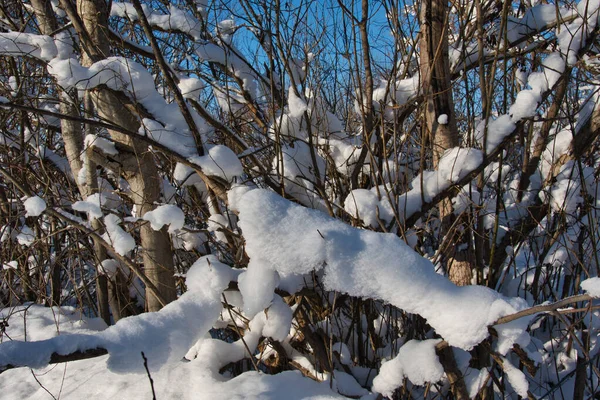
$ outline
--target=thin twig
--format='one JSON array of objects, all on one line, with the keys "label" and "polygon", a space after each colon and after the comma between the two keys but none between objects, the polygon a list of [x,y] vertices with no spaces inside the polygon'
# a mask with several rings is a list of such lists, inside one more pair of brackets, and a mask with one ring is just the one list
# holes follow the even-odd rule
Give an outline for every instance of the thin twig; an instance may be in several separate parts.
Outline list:
[{"label": "thin twig", "polygon": [[155,400],[156,400],[156,396],[154,387],[154,383],[149,370],[147,362],[147,359],[143,351],[142,350],[141,354],[143,358],[144,362],[144,367],[146,371],[147,375],[149,379],[152,392],[152,399]]}]

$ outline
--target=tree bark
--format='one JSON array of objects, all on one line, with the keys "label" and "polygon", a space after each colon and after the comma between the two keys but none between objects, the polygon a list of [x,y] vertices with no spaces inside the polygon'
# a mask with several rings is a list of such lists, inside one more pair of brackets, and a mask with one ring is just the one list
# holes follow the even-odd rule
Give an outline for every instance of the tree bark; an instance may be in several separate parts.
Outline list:
[{"label": "tree bark", "polygon": [[[153,210],[160,195],[160,180],[154,159],[146,145],[134,141],[129,137],[114,131],[109,131],[113,139],[124,146],[122,153],[127,154],[122,172],[130,185],[131,195],[138,216],[142,216],[147,212]],[[175,279],[173,275],[174,269],[172,250],[169,236],[166,229],[155,231],[146,223],[140,229],[140,233],[144,270],[147,276],[155,285],[164,299],[168,302],[175,300],[177,296]],[[84,57],[89,62],[108,56],[110,52],[109,42],[108,15],[109,11],[106,3],[101,0],[78,0],[77,9],[82,21],[88,41],[88,45],[93,45]],[[96,111],[101,117],[134,132],[140,128],[140,122],[134,107],[126,96],[118,94],[105,87],[99,87],[90,92]],[[162,306],[161,302],[147,290],[146,295],[147,310],[158,311]]]},{"label": "tree bark", "polygon": [[[159,200],[160,192],[160,178],[152,155],[146,145],[133,141],[130,137],[113,131],[111,137],[128,148],[121,153],[129,155],[123,161],[123,173],[130,186],[132,199],[136,207],[136,212],[139,217],[155,208],[154,204]],[[173,274],[174,268],[170,238],[165,228],[159,231],[153,230],[149,224],[144,224],[140,229],[140,235],[143,252],[144,271],[149,279],[156,285],[164,299],[168,302],[176,300],[176,288]],[[105,88],[92,91],[92,99],[100,116],[107,119],[131,131],[137,131],[140,126],[139,120],[127,109],[131,106],[126,98]],[[159,301],[147,290],[146,295],[147,306],[149,311],[158,311],[162,306]]]},{"label": "tree bark", "polygon": [[[421,27],[420,52],[420,68],[425,104],[424,118],[427,138],[433,147],[433,164],[436,169],[445,150],[459,146],[458,132],[456,124],[452,94],[448,39],[448,3],[441,0],[424,0],[421,5],[420,19]],[[473,262],[473,255],[470,249],[469,232],[463,232],[451,236],[462,239],[459,241],[453,240],[447,248],[445,255],[449,276],[452,281],[458,285],[467,285],[471,283],[471,270]],[[442,235],[448,234],[450,229],[457,226],[452,210],[451,200],[445,199],[440,204],[439,208],[440,218],[442,222]],[[441,125],[437,120],[441,115],[446,115],[448,119],[447,123]]]},{"label": "tree bark", "polygon": [[[95,166],[87,165],[88,175],[85,183],[79,181],[80,172],[84,166],[84,162],[81,157],[84,149],[82,125],[78,122],[61,118],[61,134],[64,143],[67,159],[76,184],[83,199],[97,191],[97,181],[95,177]],[[32,5],[37,16],[40,30],[43,34],[48,34],[56,30],[58,26],[49,0],[32,0]],[[99,315],[109,326],[111,322],[108,298],[108,288],[106,276],[96,273],[96,294]],[[77,91],[65,92],[60,91],[59,95],[61,100],[59,105],[61,114],[73,116],[80,116],[79,106],[77,104]],[[98,243],[94,241],[95,258],[99,263],[107,257],[105,249]],[[98,231],[102,228],[98,220],[92,221],[92,227]],[[53,270],[53,277],[60,272]],[[53,292],[60,289],[53,288]],[[56,284],[55,279],[52,284]]]}]

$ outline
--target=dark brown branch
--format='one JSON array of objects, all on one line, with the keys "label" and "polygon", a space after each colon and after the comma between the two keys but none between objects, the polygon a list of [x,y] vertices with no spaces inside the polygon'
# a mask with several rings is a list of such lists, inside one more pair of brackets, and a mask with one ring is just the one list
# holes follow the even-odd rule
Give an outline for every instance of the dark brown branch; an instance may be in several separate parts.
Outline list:
[{"label": "dark brown branch", "polygon": [[436,345],[435,350],[441,364],[447,376],[451,386],[451,389],[456,399],[461,400],[468,400],[469,398],[468,391],[461,372],[457,365],[452,349],[447,342],[443,341]]},{"label": "dark brown branch", "polygon": [[[74,361],[78,361],[102,356],[108,354],[107,350],[103,348],[95,348],[82,351],[76,351],[69,354],[63,355],[56,353],[52,353],[49,364],[55,364]],[[10,369],[26,367],[24,366],[17,365],[7,364],[9,365],[0,366],[0,374]]]}]

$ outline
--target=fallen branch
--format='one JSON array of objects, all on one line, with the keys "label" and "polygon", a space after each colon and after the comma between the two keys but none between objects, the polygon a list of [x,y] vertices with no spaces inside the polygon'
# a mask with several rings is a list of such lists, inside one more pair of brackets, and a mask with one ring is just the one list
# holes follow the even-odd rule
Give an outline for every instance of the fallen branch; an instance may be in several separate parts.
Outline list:
[{"label": "fallen branch", "polygon": [[[56,353],[52,353],[49,364],[55,364],[74,361],[78,361],[102,356],[108,354],[107,350],[103,348],[95,348],[82,351],[76,351],[69,354],[63,355]],[[10,364],[6,365],[0,366],[0,374],[10,369],[25,367],[28,367],[25,365],[15,365]]]}]

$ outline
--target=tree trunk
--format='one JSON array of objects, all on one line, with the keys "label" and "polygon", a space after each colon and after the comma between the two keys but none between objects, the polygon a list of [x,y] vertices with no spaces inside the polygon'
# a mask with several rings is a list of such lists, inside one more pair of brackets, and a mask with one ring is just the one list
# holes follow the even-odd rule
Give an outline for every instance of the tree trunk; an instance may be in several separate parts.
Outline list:
[{"label": "tree trunk", "polygon": [[[130,137],[117,132],[111,132],[112,139],[126,146],[129,152],[121,151],[122,155],[128,155],[122,159],[123,165],[123,173],[130,186],[132,199],[136,207],[137,216],[142,216],[147,212],[153,210],[160,195],[160,178],[152,155],[148,150],[146,145],[134,142]],[[169,235],[164,227],[161,231],[154,231],[149,224],[144,224],[140,229],[140,235],[143,252],[144,271],[149,279],[156,285],[164,299],[168,302],[176,300],[176,287],[175,283],[173,258]],[[92,92],[92,98],[100,116],[107,119],[131,131],[137,131],[140,126],[138,118],[128,111],[128,99],[107,89],[99,89]],[[148,311],[158,311],[162,306],[157,298],[147,291],[146,296]]]},{"label": "tree trunk", "polygon": [[[433,164],[436,169],[445,150],[459,146],[458,134],[454,112],[450,71],[448,37],[448,22],[447,18],[448,8],[448,3],[440,0],[424,0],[421,7],[420,19],[421,23],[420,58],[420,68],[424,94],[426,99],[424,116],[427,136],[433,147]],[[448,245],[445,254],[449,276],[452,281],[458,285],[468,285],[471,281],[471,269],[473,262],[473,255],[470,249],[469,232],[451,236],[463,239],[459,241],[454,240]],[[439,210],[442,223],[442,235],[451,234],[450,228],[456,229],[455,217],[452,212],[451,200],[447,199],[440,203]],[[447,123],[443,124],[438,122],[438,118],[443,115],[447,115]]]},{"label": "tree trunk", "polygon": [[[123,173],[131,188],[131,196],[136,207],[137,215],[142,216],[147,212],[153,210],[160,195],[160,178],[152,155],[146,145],[134,142],[131,137],[110,130],[111,137],[126,147],[122,153],[128,155],[124,160]],[[175,280],[173,275],[174,267],[170,238],[166,230],[155,231],[147,223],[140,228],[140,235],[143,252],[144,272],[155,285],[166,302],[174,301],[177,297]],[[108,11],[107,4],[100,0],[78,0],[77,5],[78,11],[90,41],[94,49],[89,48],[85,57],[89,62],[108,56],[110,52],[108,36]],[[101,117],[134,132],[138,131],[140,124],[139,118],[133,113],[129,99],[102,86],[90,92],[96,110]],[[157,311],[164,305],[147,290],[146,295],[147,307],[149,311]]]},{"label": "tree trunk", "polygon": [[[61,118],[61,134],[64,143],[66,155],[77,186],[83,199],[97,191],[97,180],[87,178],[85,183],[79,182],[79,174],[84,166],[81,156],[84,150],[82,125],[78,122]],[[32,0],[32,5],[38,18],[40,30],[43,34],[48,34],[56,30],[58,26],[49,0]],[[105,275],[97,274],[96,283],[96,292],[99,315],[107,324],[111,324],[110,311],[108,301],[108,287]],[[77,91],[60,92],[60,110],[61,114],[72,116],[80,116],[79,107],[77,103]],[[94,246],[96,259],[99,263],[106,258],[106,251],[100,244],[95,242]],[[97,230],[101,229],[100,223],[94,219],[91,226]],[[88,165],[88,172],[92,169]]]}]

